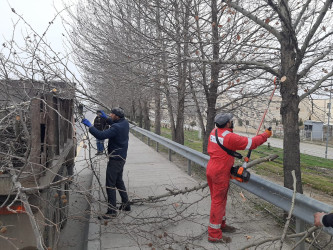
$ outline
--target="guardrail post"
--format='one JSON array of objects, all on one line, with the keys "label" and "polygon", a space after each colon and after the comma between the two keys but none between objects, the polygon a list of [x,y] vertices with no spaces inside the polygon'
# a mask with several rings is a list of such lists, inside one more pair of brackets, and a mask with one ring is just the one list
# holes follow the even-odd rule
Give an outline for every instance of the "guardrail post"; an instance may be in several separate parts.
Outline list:
[{"label": "guardrail post", "polygon": [[160,143],[156,142],[156,152],[159,152],[159,144]]},{"label": "guardrail post", "polygon": [[148,146],[150,146],[150,138],[148,136],[147,139]]},{"label": "guardrail post", "polygon": [[144,138],[144,135],[142,133],[141,135],[141,139],[143,142]]},{"label": "guardrail post", "polygon": [[188,169],[188,175],[192,176],[191,175],[191,160],[189,160],[187,161],[188,165],[187,163]]},{"label": "guardrail post", "polygon": [[[296,217],[296,233],[300,233],[305,231],[305,222],[302,220]],[[300,243],[295,249],[296,250],[305,250],[305,245],[304,241]],[[303,237],[300,237],[296,239],[296,241],[301,239]]]},{"label": "guardrail post", "polygon": [[168,149],[168,157],[169,161],[172,161],[172,156],[171,158],[172,154],[172,150],[170,149]]}]

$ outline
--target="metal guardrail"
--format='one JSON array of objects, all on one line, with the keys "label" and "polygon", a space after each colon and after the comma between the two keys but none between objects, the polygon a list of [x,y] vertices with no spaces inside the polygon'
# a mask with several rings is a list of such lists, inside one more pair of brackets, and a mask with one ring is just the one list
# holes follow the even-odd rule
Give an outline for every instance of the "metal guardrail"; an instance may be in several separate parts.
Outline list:
[{"label": "metal guardrail", "polygon": [[[235,184],[280,208],[285,211],[289,211],[291,206],[293,191],[277,184],[261,178],[257,175],[251,173],[251,180],[247,183],[241,183],[234,180],[230,180]],[[191,174],[191,161],[205,168],[209,160],[209,156],[168,139],[136,126],[132,126],[131,129],[148,138],[148,145],[151,139],[156,142],[156,149],[158,152],[158,145],[160,144],[169,149],[169,160],[171,160],[171,151],[172,151],[188,159],[188,174]],[[305,222],[313,225],[313,214],[316,212],[330,212],[333,210],[333,206],[327,204],[311,198],[305,195],[297,193],[296,195],[293,214],[296,218],[296,232],[303,232],[305,229]],[[333,228],[324,228],[324,231],[333,236]]]}]

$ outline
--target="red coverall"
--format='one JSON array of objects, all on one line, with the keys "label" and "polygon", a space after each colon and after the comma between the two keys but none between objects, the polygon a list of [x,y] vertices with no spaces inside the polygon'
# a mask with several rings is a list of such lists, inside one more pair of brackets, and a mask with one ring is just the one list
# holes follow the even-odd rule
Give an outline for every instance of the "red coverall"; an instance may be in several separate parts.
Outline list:
[{"label": "red coverall", "polygon": [[228,189],[229,189],[230,171],[234,163],[234,157],[228,154],[217,144],[215,136],[215,130],[218,129],[218,136],[221,144],[232,151],[254,149],[265,142],[268,137],[267,132],[251,138],[249,138],[232,133],[232,129],[228,128],[214,128],[210,134],[207,151],[210,156],[210,159],[208,163],[206,172],[208,185],[209,185],[211,195],[211,199],[210,222],[208,228],[208,238],[213,241],[222,238],[222,230],[226,225],[225,214]]}]

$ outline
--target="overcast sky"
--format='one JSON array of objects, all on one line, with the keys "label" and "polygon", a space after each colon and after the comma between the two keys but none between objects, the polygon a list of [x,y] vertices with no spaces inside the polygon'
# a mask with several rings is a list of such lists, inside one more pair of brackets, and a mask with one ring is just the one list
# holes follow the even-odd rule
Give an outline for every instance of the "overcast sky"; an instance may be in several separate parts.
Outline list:
[{"label": "overcast sky", "polygon": [[[39,35],[43,34],[48,26],[49,22],[54,18],[57,12],[55,8],[61,11],[62,7],[62,0],[0,0],[0,24],[1,44],[3,43],[4,39],[9,40],[12,35],[14,23],[16,23],[19,19],[17,15],[12,12],[11,8],[15,9],[16,13],[22,16],[35,30]],[[50,29],[46,36],[47,40],[55,50],[62,50],[62,35],[61,35],[64,31],[60,17],[58,17],[50,28]],[[15,40],[20,41],[22,40],[23,35],[27,34],[27,32],[31,33],[29,29],[24,25],[22,19],[18,25],[16,29],[15,36]]]},{"label": "overcast sky", "polygon": [[[17,14],[21,15],[28,24],[41,36],[46,30],[49,24],[54,18],[58,12],[63,10],[63,0],[0,0],[0,47],[6,41],[11,40],[14,28],[14,24],[18,22],[17,26],[16,26],[14,39],[16,43],[24,45],[23,38],[32,33],[31,29],[14,13],[12,11],[12,7]],[[54,51],[66,54],[66,46],[64,46],[65,38],[62,34],[67,34],[63,26],[62,21],[60,16],[58,16],[50,27],[46,34],[46,41],[51,46]],[[69,67],[74,71],[77,76],[77,71],[73,66]],[[74,1],[72,0],[64,0],[67,4]],[[62,17],[66,15],[66,10],[61,13]]]}]

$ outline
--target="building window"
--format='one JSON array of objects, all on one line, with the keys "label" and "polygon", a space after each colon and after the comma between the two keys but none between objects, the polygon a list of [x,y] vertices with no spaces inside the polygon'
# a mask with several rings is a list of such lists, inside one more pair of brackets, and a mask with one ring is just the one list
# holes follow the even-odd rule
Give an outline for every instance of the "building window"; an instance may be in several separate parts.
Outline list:
[{"label": "building window", "polygon": [[241,119],[238,119],[238,125],[241,126],[243,125],[243,123]]},{"label": "building window", "polygon": [[305,130],[313,131],[312,130],[312,125],[305,125]]}]

